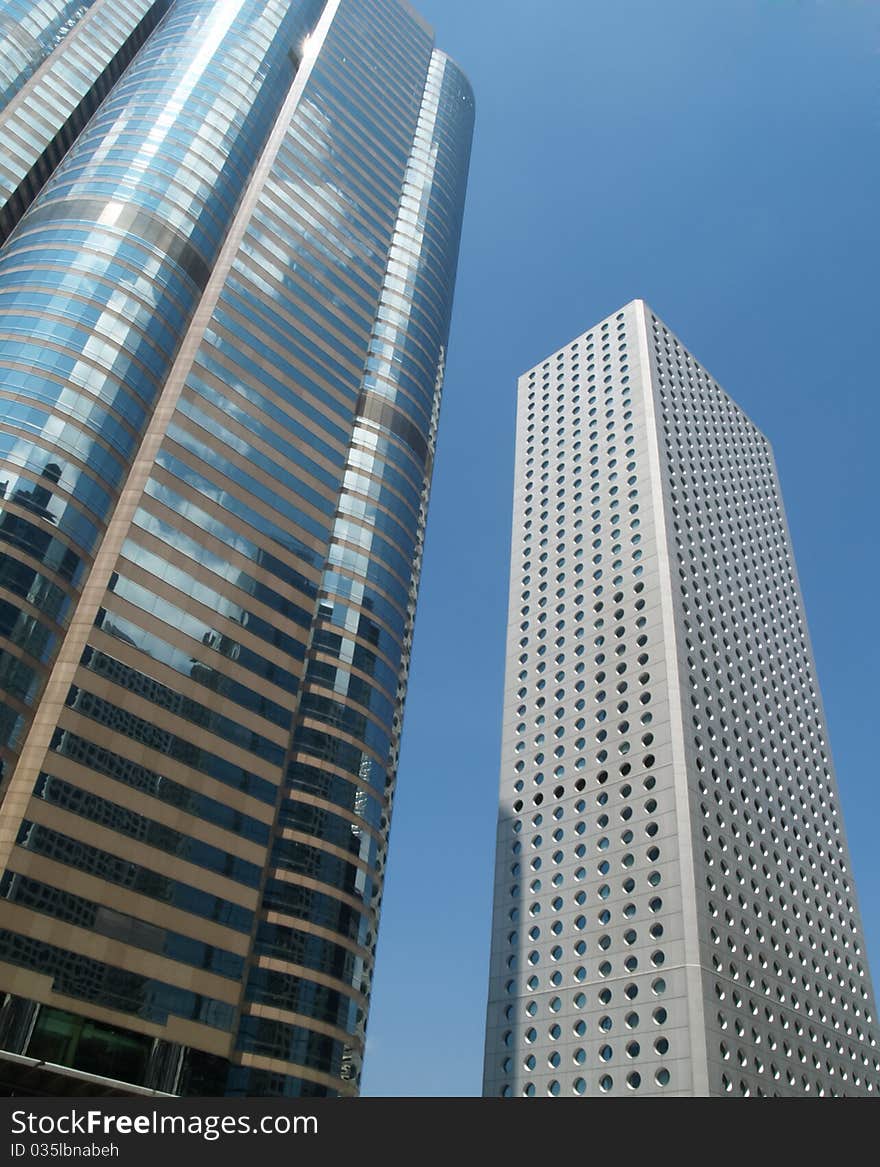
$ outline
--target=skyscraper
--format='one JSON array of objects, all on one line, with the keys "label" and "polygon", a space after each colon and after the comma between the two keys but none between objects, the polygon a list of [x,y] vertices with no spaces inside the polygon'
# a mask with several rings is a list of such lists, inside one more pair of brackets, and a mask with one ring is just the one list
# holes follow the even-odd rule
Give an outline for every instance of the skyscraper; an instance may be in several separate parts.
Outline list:
[{"label": "skyscraper", "polygon": [[484,1092],[496,1096],[844,1095],[876,1093],[880,1085],[875,1008],[812,653],[769,442],[643,301],[634,301],[524,374],[518,384],[516,471],[496,872]]},{"label": "skyscraper", "polygon": [[[473,121],[470,86],[418,15],[400,0],[178,0],[164,4],[96,0],[95,4],[40,4],[41,28],[27,4],[0,7],[6,61],[28,48],[8,70],[7,123],[41,124],[26,147],[4,135],[10,234],[0,253],[0,396],[2,400],[0,554],[0,762],[0,1070],[5,1088],[43,1090],[154,1090],[177,1094],[328,1095],[357,1093]],[[75,75],[77,93],[53,97]],[[79,52],[87,33],[101,51]],[[75,95],[85,113],[70,122]]]}]

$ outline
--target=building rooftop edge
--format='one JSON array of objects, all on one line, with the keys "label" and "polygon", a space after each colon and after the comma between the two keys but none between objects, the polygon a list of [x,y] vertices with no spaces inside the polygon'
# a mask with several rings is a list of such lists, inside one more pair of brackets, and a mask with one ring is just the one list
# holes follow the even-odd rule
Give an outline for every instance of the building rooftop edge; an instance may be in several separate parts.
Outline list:
[{"label": "building rooftop edge", "polygon": [[590,325],[583,329],[561,345],[558,345],[547,354],[526,368],[519,376],[520,378],[527,375],[557,354],[565,345],[569,345],[585,334],[600,326],[606,321],[615,317],[633,305],[642,304],[647,311],[652,311],[646,301],[640,297],[634,297]]}]

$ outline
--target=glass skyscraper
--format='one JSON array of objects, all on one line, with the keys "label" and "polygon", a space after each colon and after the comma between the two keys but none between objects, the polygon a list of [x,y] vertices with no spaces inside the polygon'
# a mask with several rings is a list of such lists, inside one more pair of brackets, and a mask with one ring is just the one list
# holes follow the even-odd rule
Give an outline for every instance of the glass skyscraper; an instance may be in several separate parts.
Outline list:
[{"label": "glass skyscraper", "polygon": [[67,0],[9,0],[0,7],[0,141],[4,142],[0,164],[0,241],[4,240],[141,45],[170,6],[170,0]]},{"label": "glass skyscraper", "polygon": [[768,440],[644,302],[637,299],[541,361],[519,378],[516,466],[500,792],[484,1093],[502,1097],[785,1096],[875,1095],[880,1088],[876,1011],[817,679],[774,460]]},{"label": "glass skyscraper", "polygon": [[0,1078],[6,1091],[155,1091],[184,1095],[349,1095],[358,1088],[473,121],[471,88],[419,16],[399,0],[8,1],[0,5],[2,248],[0,252],[0,688]]}]

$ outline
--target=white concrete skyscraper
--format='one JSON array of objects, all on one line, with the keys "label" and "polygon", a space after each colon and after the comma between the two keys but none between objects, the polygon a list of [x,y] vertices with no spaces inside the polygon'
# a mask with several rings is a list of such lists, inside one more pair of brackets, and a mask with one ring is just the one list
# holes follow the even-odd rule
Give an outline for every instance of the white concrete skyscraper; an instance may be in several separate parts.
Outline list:
[{"label": "white concrete skyscraper", "polygon": [[642,300],[635,300],[525,373],[518,385],[516,473],[499,816],[484,1091],[492,1096],[712,1095],[859,1095],[880,1091],[875,1007],[817,680],[773,457],[768,441]]}]

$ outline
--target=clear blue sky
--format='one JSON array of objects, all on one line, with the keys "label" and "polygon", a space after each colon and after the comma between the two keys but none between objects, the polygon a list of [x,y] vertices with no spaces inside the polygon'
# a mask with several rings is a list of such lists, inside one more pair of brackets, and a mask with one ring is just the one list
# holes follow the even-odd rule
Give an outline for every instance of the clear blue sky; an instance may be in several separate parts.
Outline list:
[{"label": "clear blue sky", "polygon": [[476,94],[477,120],[416,635],[364,1075],[364,1095],[475,1095],[480,1093],[494,853],[514,438],[516,375],[635,296],[644,298],[770,438],[776,454],[817,663],[871,964],[880,981],[880,785],[877,485],[879,416],[877,375],[880,145],[880,5],[871,0],[419,0],[415,5],[435,26],[438,42],[468,73]]}]

